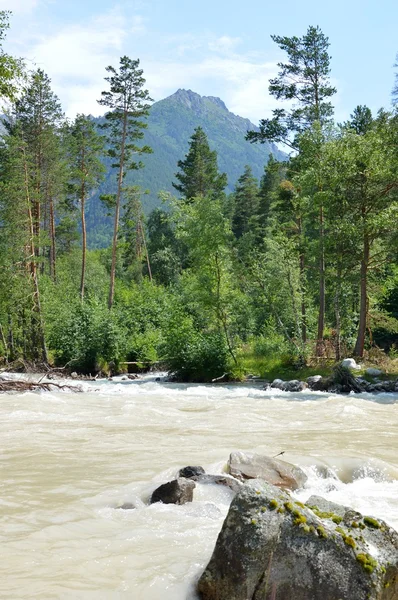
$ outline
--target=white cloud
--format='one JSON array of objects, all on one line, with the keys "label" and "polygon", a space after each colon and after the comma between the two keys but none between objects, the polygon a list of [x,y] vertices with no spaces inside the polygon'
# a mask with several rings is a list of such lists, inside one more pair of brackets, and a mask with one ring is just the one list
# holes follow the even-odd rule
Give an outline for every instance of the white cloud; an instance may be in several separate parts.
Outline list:
[{"label": "white cloud", "polygon": [[0,10],[11,10],[14,14],[29,13],[38,6],[40,0],[0,0]]},{"label": "white cloud", "polygon": [[111,64],[116,67],[122,51],[123,42],[127,35],[126,22],[116,10],[98,17],[86,25],[69,25],[50,36],[42,36],[29,52],[29,58],[34,61],[35,65],[43,69],[51,78],[54,90],[59,95],[69,117],[79,112],[90,112],[95,115],[101,112],[96,101],[105,85],[103,79],[106,75],[105,67]]},{"label": "white cloud", "polygon": [[147,29],[145,25],[145,23],[146,19],[140,15],[136,15],[132,17],[132,25],[130,29],[130,33],[138,34],[141,35],[145,33],[146,33]]},{"label": "white cloud", "polygon": [[236,47],[238,45],[242,42],[241,38],[235,38],[224,35],[212,41],[208,44],[210,50],[223,54],[230,54]]},{"label": "white cloud", "polygon": [[269,117],[272,110],[279,103],[268,94],[268,80],[276,74],[277,70],[276,64],[264,62],[257,63],[252,61],[244,56],[235,56],[234,58],[216,57],[203,59],[202,61],[182,64],[178,62],[151,62],[145,65],[145,73],[149,90],[156,100],[174,92],[179,88],[189,88],[203,95],[219,96],[231,111],[241,116],[249,118],[256,123],[261,118]]},{"label": "white cloud", "polygon": [[[189,33],[176,36],[156,36],[156,50],[153,43],[154,35],[143,16],[135,14],[126,18],[121,9],[115,9],[84,24],[67,25],[48,35],[42,34],[33,41],[29,40],[29,52],[24,54],[51,77],[54,91],[58,94],[68,116],[72,117],[78,112],[97,115],[105,111],[96,103],[102,90],[107,88],[104,79],[106,75],[105,67],[110,64],[117,67],[121,55],[137,56],[136,49],[138,50],[150,94],[156,101],[173,93],[179,88],[189,88],[203,95],[219,96],[232,111],[255,122],[270,115],[277,102],[268,95],[268,81],[277,71],[276,64],[265,60],[263,56],[237,52],[236,48],[243,43],[242,39],[225,35],[217,37],[207,31],[197,37]],[[145,33],[148,42],[143,49],[141,41],[137,44],[136,37]]]}]

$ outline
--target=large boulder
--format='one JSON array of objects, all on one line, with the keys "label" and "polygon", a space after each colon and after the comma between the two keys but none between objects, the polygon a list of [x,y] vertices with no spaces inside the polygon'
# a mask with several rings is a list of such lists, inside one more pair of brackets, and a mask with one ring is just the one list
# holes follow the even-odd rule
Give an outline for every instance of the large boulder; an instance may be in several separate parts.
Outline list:
[{"label": "large boulder", "polygon": [[230,454],[228,465],[228,469],[231,475],[236,478],[241,480],[254,479],[261,479],[271,484],[284,489],[294,490],[304,486],[308,478],[301,469],[287,462],[274,458],[259,454],[239,452],[234,452]]},{"label": "large boulder", "polygon": [[308,388],[308,383],[298,380],[294,380],[284,381],[280,379],[275,379],[270,386],[271,388],[278,389],[282,391],[293,392],[300,392]]},{"label": "large boulder", "polygon": [[361,368],[361,366],[356,363],[355,359],[351,358],[346,358],[341,362],[341,366],[345,368],[348,368],[354,370],[360,370]]},{"label": "large boulder", "polygon": [[193,480],[182,478],[178,478],[162,485],[153,492],[150,500],[150,504],[161,502],[165,504],[184,504],[193,500],[193,491],[196,486]]},{"label": "large boulder", "polygon": [[233,492],[237,493],[243,484],[238,480],[232,476],[227,474],[223,475],[218,475],[206,474],[202,466],[188,466],[179,470],[178,476],[190,479],[201,484],[212,484],[221,485],[230,488]]},{"label": "large boulder", "polygon": [[346,509],[336,511],[336,506],[327,503],[313,509],[293,500],[287,493],[273,486],[256,481],[245,485],[233,501],[218,538],[212,557],[198,584],[199,597],[205,600],[398,600],[398,534],[384,522]]}]

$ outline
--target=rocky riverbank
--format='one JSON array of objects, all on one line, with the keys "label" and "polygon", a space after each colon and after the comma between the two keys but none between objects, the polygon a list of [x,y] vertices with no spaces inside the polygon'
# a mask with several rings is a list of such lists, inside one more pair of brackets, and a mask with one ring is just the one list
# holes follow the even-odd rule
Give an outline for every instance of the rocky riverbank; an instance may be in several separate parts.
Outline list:
[{"label": "rocky riverbank", "polygon": [[353,359],[345,359],[342,363],[336,366],[330,376],[324,378],[320,375],[316,375],[309,377],[304,381],[296,379],[287,381],[280,379],[276,379],[271,382],[265,382],[264,390],[272,388],[290,392],[299,392],[309,389],[313,391],[320,391],[340,394],[353,393],[398,393],[398,380],[392,380],[382,379],[383,375],[382,371],[371,368],[367,369],[364,376],[355,376],[355,370],[360,368]]},{"label": "rocky riverbank", "polygon": [[[208,475],[201,466],[190,466],[179,470],[177,478],[156,488],[150,498],[149,503],[184,504],[193,500],[193,492],[197,484],[215,484],[228,486],[235,495],[217,540],[210,562],[199,579],[197,589],[201,600],[398,600],[398,534],[385,522],[368,515],[364,515],[350,508],[313,495],[304,503],[296,501],[290,492],[304,487],[308,479],[301,468],[279,459],[261,455],[234,451],[230,456],[225,476]],[[130,505],[118,508],[134,508]]]}]

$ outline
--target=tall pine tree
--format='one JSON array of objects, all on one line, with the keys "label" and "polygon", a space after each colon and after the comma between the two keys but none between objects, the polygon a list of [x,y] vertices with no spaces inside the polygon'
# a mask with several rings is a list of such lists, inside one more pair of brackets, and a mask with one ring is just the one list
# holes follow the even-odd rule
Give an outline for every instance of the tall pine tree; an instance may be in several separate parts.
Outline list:
[{"label": "tall pine tree", "polygon": [[104,152],[104,138],[98,134],[95,124],[90,117],[79,113],[72,125],[68,127],[68,133],[67,137],[68,145],[68,155],[70,168],[69,193],[73,201],[77,202],[80,206],[82,235],[82,260],[80,294],[82,301],[84,296],[86,265],[87,239],[85,213],[85,207],[86,201],[94,189],[98,187],[99,182],[103,179],[105,168],[100,159]]},{"label": "tall pine tree", "polygon": [[107,132],[107,140],[110,147],[108,153],[110,157],[114,159],[113,168],[117,169],[117,193],[106,199],[113,204],[115,210],[109,295],[108,300],[108,308],[112,307],[114,300],[118,234],[123,186],[123,182],[127,171],[141,168],[145,165],[140,161],[136,161],[136,157],[153,151],[146,145],[137,145],[137,141],[142,139],[144,135],[144,130],[147,126],[146,119],[149,113],[151,99],[148,92],[144,87],[145,83],[143,72],[139,67],[139,60],[133,60],[126,56],[120,58],[120,67],[118,71],[110,65],[106,69],[111,76],[104,78],[110,84],[110,91],[102,91],[101,98],[98,102],[109,109],[105,116],[106,120],[104,126]]}]

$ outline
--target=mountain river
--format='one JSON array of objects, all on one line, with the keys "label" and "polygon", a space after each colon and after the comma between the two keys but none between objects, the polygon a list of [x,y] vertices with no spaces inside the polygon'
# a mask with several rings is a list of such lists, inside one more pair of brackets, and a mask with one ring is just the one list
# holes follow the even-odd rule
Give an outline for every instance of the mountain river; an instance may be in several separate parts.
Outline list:
[{"label": "mountain river", "polygon": [[[197,485],[192,503],[180,506],[146,503],[156,486],[173,478],[181,466],[201,465],[210,473],[222,473],[231,450],[253,451],[274,456],[284,451],[283,459],[302,465],[309,477],[306,487],[294,495],[304,502],[313,493],[381,518],[398,529],[398,394],[340,396],[320,393],[287,393],[276,390],[262,392],[260,384],[224,385],[182,385],[165,383],[150,375],[142,380],[83,383],[83,394],[61,391],[0,395],[0,595],[1,599],[80,600],[195,600],[195,583],[208,561],[232,497],[230,490],[217,485]],[[128,511],[116,507],[128,501],[137,507]]]}]

